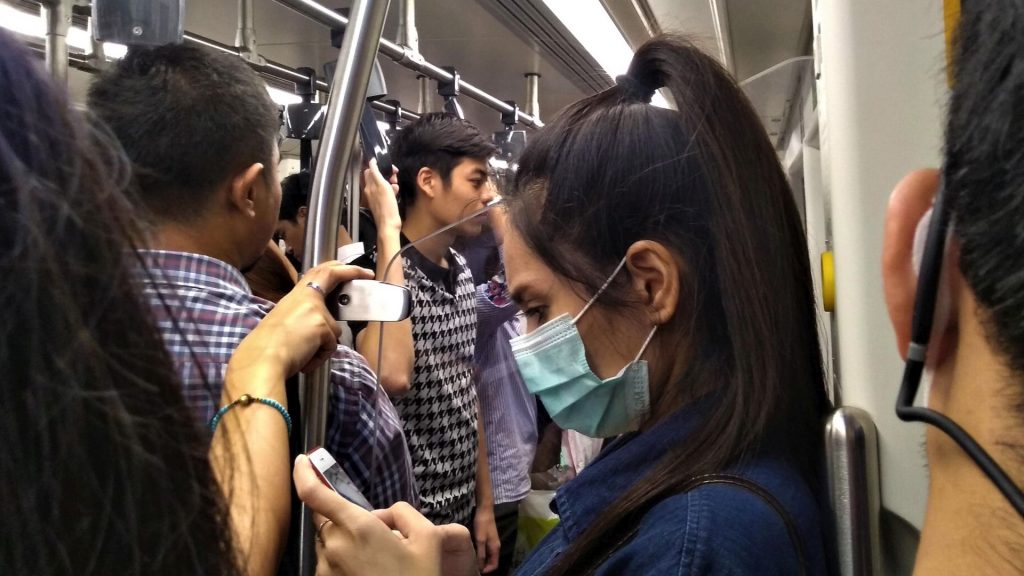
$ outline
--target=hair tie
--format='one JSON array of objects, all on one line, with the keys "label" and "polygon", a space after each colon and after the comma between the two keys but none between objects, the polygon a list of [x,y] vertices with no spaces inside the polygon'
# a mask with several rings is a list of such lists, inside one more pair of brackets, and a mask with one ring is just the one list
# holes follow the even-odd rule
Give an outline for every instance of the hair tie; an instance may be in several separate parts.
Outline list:
[{"label": "hair tie", "polygon": [[626,95],[644,103],[650,103],[656,90],[650,87],[628,74],[616,76],[616,84],[621,87]]}]

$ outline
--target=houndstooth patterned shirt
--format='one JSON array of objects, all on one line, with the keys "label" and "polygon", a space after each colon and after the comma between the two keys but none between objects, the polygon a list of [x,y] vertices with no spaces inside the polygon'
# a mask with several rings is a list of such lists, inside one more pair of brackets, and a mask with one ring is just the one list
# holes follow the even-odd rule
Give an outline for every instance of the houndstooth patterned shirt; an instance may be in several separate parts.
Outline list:
[{"label": "houndstooth patterned shirt", "polygon": [[[464,259],[452,249],[447,255],[448,269],[442,268],[412,248],[403,253],[406,283],[413,296],[412,328],[415,356],[414,370],[410,390],[394,402],[404,422],[420,496],[421,512],[435,524],[458,523],[471,527],[475,498],[477,462],[477,395],[473,380],[474,370],[473,360],[477,326],[476,291],[472,277]],[[376,253],[356,262],[366,267],[373,267]]]},{"label": "houndstooth patterned shirt", "polygon": [[[184,397],[202,424],[208,423],[219,406],[226,367],[235,348],[273,308],[273,303],[254,296],[239,270],[219,260],[198,254],[141,250],[147,269],[140,268],[138,275],[144,296],[148,301],[182,381]],[[349,348],[339,346],[332,360],[332,385],[324,447],[335,457],[357,486],[376,508],[385,508],[399,501],[418,502],[409,453],[396,410],[385,394],[377,393],[376,380],[363,357]],[[377,446],[376,464],[372,464],[374,442]]]}]

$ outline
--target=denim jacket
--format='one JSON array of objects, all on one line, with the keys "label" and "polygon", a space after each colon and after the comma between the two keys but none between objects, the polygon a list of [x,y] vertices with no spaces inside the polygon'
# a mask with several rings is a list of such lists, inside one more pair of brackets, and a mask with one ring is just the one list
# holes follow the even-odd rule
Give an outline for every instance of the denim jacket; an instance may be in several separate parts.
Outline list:
[{"label": "denim jacket", "polygon": [[[800,575],[797,550],[781,517],[763,498],[744,488],[722,484],[708,484],[669,497],[653,506],[642,519],[634,537],[612,553],[596,570],[597,575],[635,574],[640,575]],[[573,480],[557,491],[552,507],[560,514],[560,522],[541,542],[517,572],[517,576],[544,575],[573,540],[634,483],[642,478],[671,447],[685,441],[702,417],[702,402],[683,408],[648,431],[623,437],[613,443]],[[794,467],[780,458],[756,453],[726,472],[754,482],[773,496],[787,512],[803,545],[807,575],[828,574],[825,500],[822,494],[816,494]],[[622,535],[617,534],[609,538],[609,549]]]}]

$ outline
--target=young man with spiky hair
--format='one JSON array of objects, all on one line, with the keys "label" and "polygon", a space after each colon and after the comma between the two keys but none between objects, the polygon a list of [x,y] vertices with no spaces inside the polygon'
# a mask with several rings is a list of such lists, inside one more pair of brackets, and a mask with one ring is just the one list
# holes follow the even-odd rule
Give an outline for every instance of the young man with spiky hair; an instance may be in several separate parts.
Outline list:
[{"label": "young man with spiky hair", "polygon": [[[488,160],[497,150],[473,124],[444,113],[429,113],[402,129],[393,141],[392,158],[398,175],[399,193],[404,216],[400,227],[377,224],[377,249],[360,263],[376,270],[379,279],[408,286],[414,296],[413,317],[401,323],[384,325],[383,348],[378,348],[381,323],[353,327],[358,332],[357,347],[374,367],[379,363],[381,384],[394,399],[405,426],[424,515],[435,523],[461,523],[474,532],[482,571],[490,571],[497,563],[499,542],[495,524],[486,452],[473,378],[477,323],[474,281],[463,257],[451,248],[457,236],[478,236],[487,220],[485,215],[428,238],[433,233],[483,208],[495,195],[488,181]],[[388,272],[386,266],[403,245],[417,241]]]}]

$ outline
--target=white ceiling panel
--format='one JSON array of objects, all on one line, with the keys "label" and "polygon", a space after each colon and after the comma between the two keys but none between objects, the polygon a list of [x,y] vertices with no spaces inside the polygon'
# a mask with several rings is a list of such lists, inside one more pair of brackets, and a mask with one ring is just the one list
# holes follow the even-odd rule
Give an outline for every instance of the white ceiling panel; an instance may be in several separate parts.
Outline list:
[{"label": "white ceiling panel", "polygon": [[724,65],[729,66],[719,42],[716,25],[716,17],[712,0],[646,0],[662,32],[680,34],[687,37],[703,50],[717,59]]},{"label": "white ceiling panel", "polygon": [[[646,2],[662,31],[681,33],[689,37],[700,47],[724,63],[740,82],[779,63],[795,57],[810,54],[810,0],[639,0]],[[799,76],[806,69],[804,64],[798,63],[781,68],[746,85],[745,90],[773,141],[780,145]]]}]

